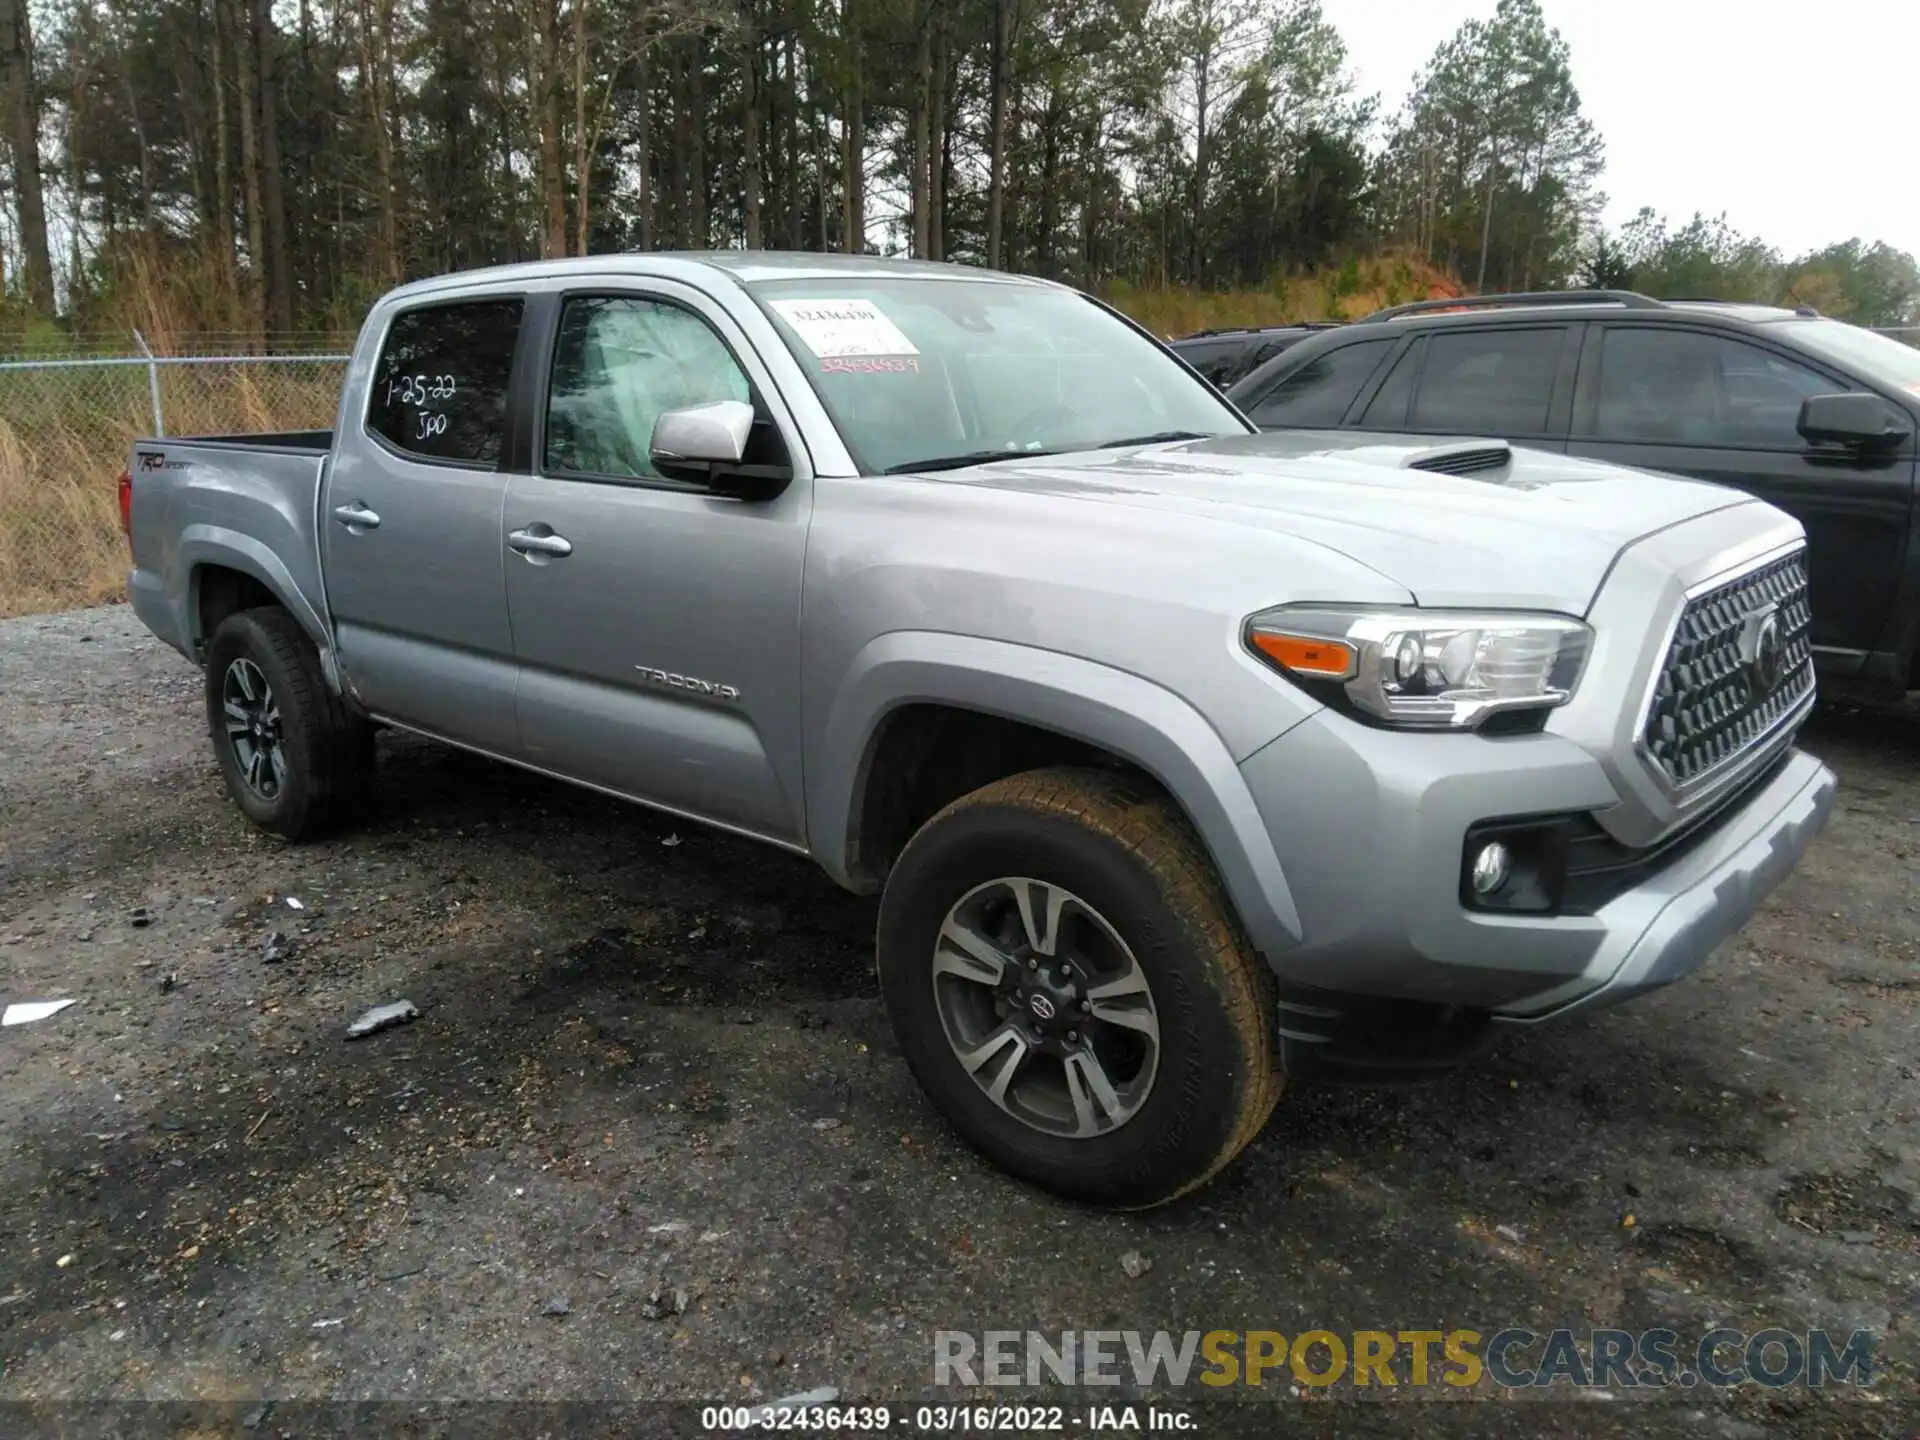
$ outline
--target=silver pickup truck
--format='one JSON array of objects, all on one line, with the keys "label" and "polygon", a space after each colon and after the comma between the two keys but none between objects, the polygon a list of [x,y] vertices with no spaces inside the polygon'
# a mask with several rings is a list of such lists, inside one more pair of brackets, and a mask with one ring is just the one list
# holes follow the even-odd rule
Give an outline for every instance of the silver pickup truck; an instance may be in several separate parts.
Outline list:
[{"label": "silver pickup truck", "polygon": [[600,257],[461,274],[400,288],[374,306],[356,347],[331,433],[139,442],[128,473],[133,605],[155,634],[204,667],[207,721],[232,797],[255,825],[294,840],[339,821],[370,782],[375,728],[399,727],[812,857],[841,886],[879,894],[879,983],[908,1065],[968,1141],[1019,1176],[1084,1200],[1152,1205],[1206,1181],[1259,1131],[1289,1072],[1454,1062],[1498,1030],[1637,995],[1693,971],[1797,861],[1827,816],[1835,780],[1793,741],[1815,698],[1800,526],[1738,492],[1474,440],[1439,444],[1357,435],[1263,435],[1148,334],[1074,290],[976,270],[858,258],[745,254]]}]

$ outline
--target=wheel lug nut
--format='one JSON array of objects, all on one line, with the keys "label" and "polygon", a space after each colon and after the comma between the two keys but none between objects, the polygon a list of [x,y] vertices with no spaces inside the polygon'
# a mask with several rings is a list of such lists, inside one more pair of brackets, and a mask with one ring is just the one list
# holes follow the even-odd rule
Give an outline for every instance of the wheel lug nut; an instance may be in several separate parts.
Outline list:
[{"label": "wheel lug nut", "polygon": [[1079,1009],[1085,1013],[1090,1013],[1092,1009],[1092,1001],[1083,998],[1079,1003]]},{"label": "wheel lug nut", "polygon": [[1069,1044],[1077,1044],[1079,1041],[1079,1036],[1077,1031],[1069,1030],[1066,1035],[1066,1039]]},{"label": "wheel lug nut", "polygon": [[1027,962],[1027,970],[1033,971],[1038,969],[1038,963],[1036,959],[1030,957]]}]

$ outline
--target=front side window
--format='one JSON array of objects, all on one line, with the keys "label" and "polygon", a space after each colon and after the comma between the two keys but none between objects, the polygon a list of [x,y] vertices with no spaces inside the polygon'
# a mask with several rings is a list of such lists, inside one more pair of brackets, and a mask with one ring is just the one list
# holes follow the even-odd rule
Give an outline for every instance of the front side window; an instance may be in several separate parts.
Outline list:
[{"label": "front side window", "polygon": [[750,384],[727,346],[699,315],[674,304],[635,297],[573,297],[565,302],[556,341],[545,425],[544,466],[546,473],[588,475],[618,479],[658,479],[650,457],[654,424],[668,411],[725,400],[751,401]]},{"label": "front side window", "polygon": [[1609,327],[1602,341],[1595,425],[1597,439],[1792,450],[1805,448],[1797,429],[1800,405],[1808,396],[1833,393],[1846,387],[1763,348],[1725,337],[1654,327]]},{"label": "front side window", "polygon": [[1250,410],[1250,418],[1263,427],[1337,427],[1352,403],[1396,339],[1382,338],[1341,346],[1318,354],[1293,370]]},{"label": "front side window", "polygon": [[1889,336],[1832,319],[1800,319],[1776,322],[1783,338],[1806,348],[1820,358],[1863,372],[1866,378],[1920,395],[1920,332],[1905,331],[1915,343],[1904,343]]},{"label": "front side window", "polygon": [[1565,329],[1561,327],[1513,328],[1432,334],[1407,423],[1413,428],[1499,437],[1545,433]]},{"label": "front side window", "polygon": [[498,464],[503,448],[508,387],[524,302],[517,297],[463,302],[408,310],[393,318],[375,371],[367,417],[368,427],[401,451],[433,459],[464,462],[491,468]]},{"label": "front side window", "polygon": [[990,280],[849,276],[841,278],[763,281],[749,287],[812,383],[860,466],[870,473],[1096,448],[1152,438],[1238,434],[1247,429],[1217,392],[1134,329],[1079,294],[1063,289]]}]

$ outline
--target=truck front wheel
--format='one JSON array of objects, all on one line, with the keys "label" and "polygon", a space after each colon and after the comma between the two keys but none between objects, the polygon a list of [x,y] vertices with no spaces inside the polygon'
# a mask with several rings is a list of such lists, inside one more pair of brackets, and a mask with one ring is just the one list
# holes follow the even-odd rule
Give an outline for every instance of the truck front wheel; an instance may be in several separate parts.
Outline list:
[{"label": "truck front wheel", "polygon": [[889,876],[879,921],[878,964],[885,1003],[910,1067],[934,1103],[969,1143],[1015,1175],[1070,1198],[1131,1208],[1163,1203],[1204,1183],[1236,1156],[1264,1124],[1281,1091],[1271,976],[1241,936],[1206,852],[1181,813],[1162,793],[1133,778],[1095,770],[1057,769],[1019,774],[966,795],[930,819],[911,840]]},{"label": "truck front wheel", "polygon": [[228,792],[255,826],[288,840],[310,838],[336,823],[363,793],[372,763],[371,730],[326,686],[315,647],[291,616],[276,607],[262,607],[236,612],[220,623],[206,650],[205,697],[210,732]]}]

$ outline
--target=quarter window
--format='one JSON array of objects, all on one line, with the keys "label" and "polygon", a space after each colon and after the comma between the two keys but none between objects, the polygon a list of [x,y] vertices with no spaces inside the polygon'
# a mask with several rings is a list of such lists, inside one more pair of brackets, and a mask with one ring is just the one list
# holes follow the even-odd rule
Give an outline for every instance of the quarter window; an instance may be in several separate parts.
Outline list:
[{"label": "quarter window", "polygon": [[625,479],[659,478],[650,458],[653,429],[661,414],[709,402],[751,400],[751,386],[727,346],[700,316],[677,305],[633,297],[576,297],[565,302],[556,342],[545,430],[545,470],[551,474],[580,474]]},{"label": "quarter window", "polygon": [[391,323],[375,373],[368,413],[369,428],[403,451],[435,459],[467,462],[490,468],[498,464],[503,448],[508,386],[524,302],[516,297],[425,307],[400,313]]},{"label": "quarter window", "polygon": [[1805,446],[1796,429],[1801,402],[1809,396],[1848,389],[1811,370],[1754,345],[1719,336],[1647,327],[1608,328],[1603,339],[1595,420],[1597,439],[1799,451]]},{"label": "quarter window", "polygon": [[1429,335],[1428,352],[1408,420],[1411,428],[1499,436],[1545,433],[1564,333],[1563,327],[1498,329]]},{"label": "quarter window", "polygon": [[1346,411],[1395,340],[1383,338],[1343,346],[1323,352],[1292,371],[1248,412],[1255,423],[1268,427],[1338,427]]}]

